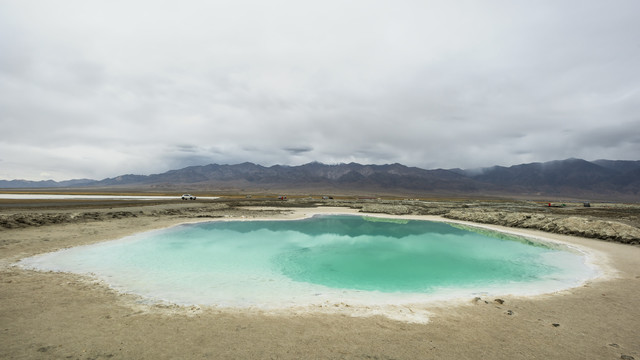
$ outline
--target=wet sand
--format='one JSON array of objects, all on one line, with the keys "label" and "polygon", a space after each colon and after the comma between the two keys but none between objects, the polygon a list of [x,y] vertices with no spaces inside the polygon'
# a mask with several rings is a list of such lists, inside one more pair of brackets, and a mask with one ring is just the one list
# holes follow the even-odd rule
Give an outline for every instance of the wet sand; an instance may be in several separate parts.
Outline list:
[{"label": "wet sand", "polygon": [[[273,314],[239,310],[220,310],[196,306],[146,305],[134,296],[118,293],[88,278],[70,274],[36,272],[11,266],[21,258],[66,247],[115,239],[138,232],[170,226],[183,222],[216,218],[236,219],[300,217],[312,212],[356,212],[352,209],[298,209],[279,214],[281,208],[263,212],[248,208],[242,211],[219,209],[215,214],[204,211],[202,218],[192,219],[171,215],[173,209],[187,204],[153,205],[159,216],[112,216],[95,221],[72,222],[0,230],[0,358],[24,359],[181,358],[235,359],[240,358],[416,359],[437,358],[445,359],[476,358],[511,359],[517,358],[618,359],[623,355],[640,359],[640,248],[636,246],[518,229],[531,235],[551,238],[589,249],[607,275],[579,287],[552,294],[532,297],[499,296],[435,304],[428,308],[431,320],[425,325],[392,320],[382,316],[354,317],[351,310],[338,304],[335,311],[301,311]],[[125,211],[135,214],[149,211],[149,206],[139,208],[129,207]],[[119,209],[109,209],[102,212],[117,214]]]}]

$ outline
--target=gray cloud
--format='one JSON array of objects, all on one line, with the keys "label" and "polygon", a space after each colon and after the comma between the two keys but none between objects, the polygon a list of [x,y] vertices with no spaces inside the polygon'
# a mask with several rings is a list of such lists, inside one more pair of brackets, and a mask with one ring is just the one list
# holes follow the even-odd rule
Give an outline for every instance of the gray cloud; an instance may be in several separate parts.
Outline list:
[{"label": "gray cloud", "polygon": [[302,146],[300,147],[289,147],[282,149],[284,150],[290,154],[293,155],[300,155],[311,151],[314,149],[311,147],[306,146]]},{"label": "gray cloud", "polygon": [[640,98],[638,63],[640,59],[640,24],[636,19],[640,6],[636,1],[540,1],[533,3],[418,1],[328,1],[312,4],[287,0],[268,2],[245,0],[232,3],[190,0],[177,5],[164,1],[96,2],[38,0],[0,3],[0,33],[13,35],[0,38],[0,153],[4,159],[0,178],[40,178],[105,177],[128,173],[156,173],[183,166],[211,163],[299,164],[310,161],[380,163],[398,162],[427,168],[477,167],[577,157],[585,158],[637,159]]}]

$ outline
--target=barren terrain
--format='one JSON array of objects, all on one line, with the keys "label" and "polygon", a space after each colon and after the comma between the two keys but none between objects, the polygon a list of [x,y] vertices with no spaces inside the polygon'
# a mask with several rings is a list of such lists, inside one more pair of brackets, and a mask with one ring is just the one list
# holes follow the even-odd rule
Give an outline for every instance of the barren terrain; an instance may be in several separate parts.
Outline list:
[{"label": "barren terrain", "polygon": [[[227,198],[211,201],[110,202],[106,201],[22,202],[0,201],[0,358],[15,359],[200,358],[223,359],[241,358],[396,359],[440,358],[445,359],[472,358],[514,359],[543,358],[585,359],[640,359],[637,330],[640,325],[640,250],[639,243],[640,214],[638,205],[594,204],[586,209],[581,203],[551,204],[530,202],[475,200],[428,201],[406,200],[323,200],[314,197],[285,200]],[[371,213],[387,213],[415,217],[431,215],[495,225],[500,229],[514,228],[527,234],[546,236],[588,249],[597,259],[606,275],[580,287],[538,297],[479,297],[429,307],[430,321],[424,325],[392,320],[383,316],[353,317],[349,309],[337,304],[334,312],[308,311],[274,314],[240,310],[230,311],[197,306],[179,307],[165,304],[145,305],[135,296],[118,293],[88,278],[79,275],[30,271],[11,265],[25,257],[72,246],[115,239],[137,232],[160,228],[184,222],[213,219],[286,218],[295,213],[314,212],[318,208],[342,208]]]}]

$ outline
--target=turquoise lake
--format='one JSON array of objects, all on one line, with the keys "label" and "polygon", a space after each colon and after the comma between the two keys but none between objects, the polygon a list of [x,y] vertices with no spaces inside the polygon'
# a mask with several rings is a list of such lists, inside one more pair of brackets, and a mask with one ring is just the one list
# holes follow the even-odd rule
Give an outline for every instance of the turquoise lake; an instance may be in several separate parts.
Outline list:
[{"label": "turquoise lake", "polygon": [[93,275],[118,290],[139,295],[150,301],[165,301],[180,304],[199,304],[226,307],[251,307],[274,308],[339,301],[361,304],[407,303],[478,294],[536,294],[554,291],[577,285],[595,275],[596,270],[586,264],[584,255],[561,245],[532,241],[521,237],[440,222],[386,219],[347,215],[323,215],[302,220],[280,221],[219,221],[185,225],[139,234],[119,240],[78,247],[24,259],[21,265],[42,270],[61,271]]}]

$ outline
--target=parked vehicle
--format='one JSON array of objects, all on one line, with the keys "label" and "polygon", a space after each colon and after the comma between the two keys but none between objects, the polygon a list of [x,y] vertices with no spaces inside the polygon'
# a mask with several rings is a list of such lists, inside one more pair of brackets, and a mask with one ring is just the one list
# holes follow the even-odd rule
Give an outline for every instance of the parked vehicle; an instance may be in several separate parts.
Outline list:
[{"label": "parked vehicle", "polygon": [[189,194],[183,194],[182,196],[182,200],[196,200],[196,196]]}]

